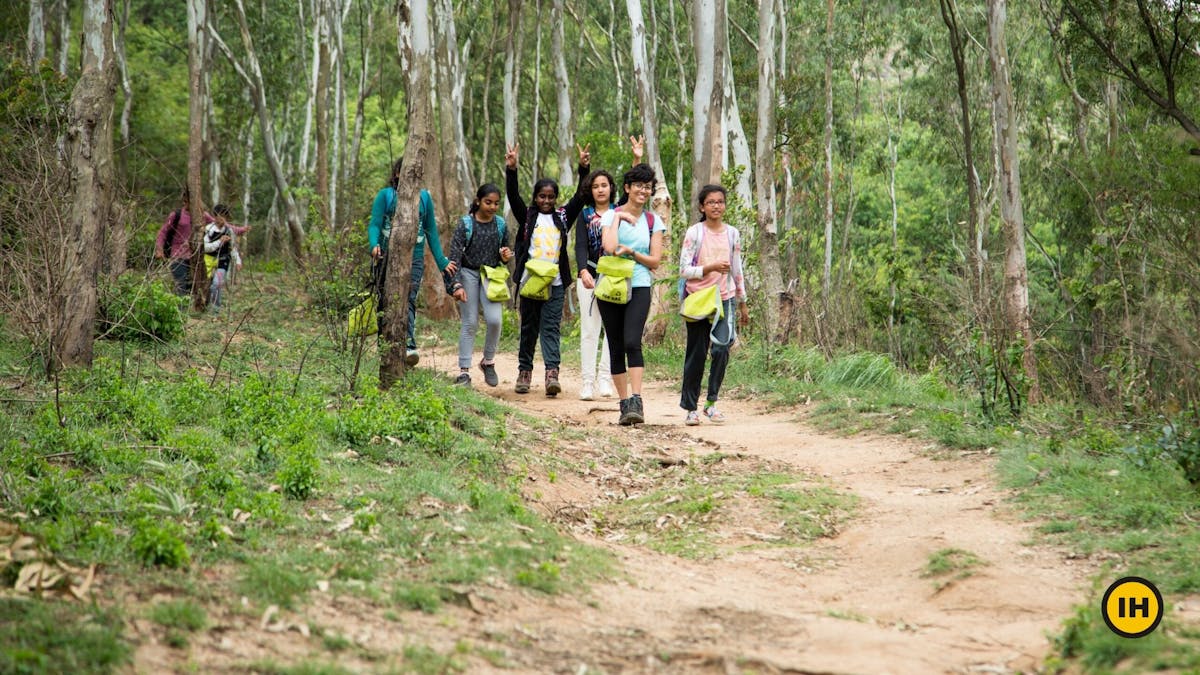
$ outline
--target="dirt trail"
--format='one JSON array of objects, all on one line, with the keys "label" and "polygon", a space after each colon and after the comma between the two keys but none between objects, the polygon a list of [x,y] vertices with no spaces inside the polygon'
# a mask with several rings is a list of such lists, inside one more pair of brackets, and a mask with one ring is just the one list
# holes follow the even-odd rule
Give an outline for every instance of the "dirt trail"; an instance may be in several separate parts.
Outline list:
[{"label": "dirt trail", "polygon": [[[564,392],[555,400],[544,396],[539,365],[530,395],[513,394],[515,359],[500,359],[500,388],[486,388],[476,367],[474,388],[571,426],[586,426],[611,436],[689,438],[717,445],[720,450],[784,464],[797,473],[815,475],[860,498],[858,509],[839,534],[801,547],[746,547],[713,560],[693,561],[583,534],[584,541],[614,549],[625,566],[627,580],[596,586],[588,598],[534,599],[509,595],[480,616],[465,612],[471,631],[488,637],[521,635],[525,647],[508,653],[518,667],[541,672],[719,672],[890,673],[999,673],[1035,671],[1050,647],[1047,637],[1083,595],[1091,564],[1066,558],[1064,551],[1029,544],[1032,525],[1019,521],[993,477],[992,459],[979,455],[936,460],[920,444],[889,437],[836,438],[816,432],[802,422],[800,411],[772,412],[753,402],[722,400],[729,423],[685,428],[675,382],[649,383],[644,394],[648,424],[632,430],[616,426],[617,400],[579,401],[570,369],[564,371]],[[967,550],[986,562],[974,575],[941,588],[921,574],[932,553],[951,548]],[[561,513],[603,490],[598,481],[587,477],[555,486],[539,483],[540,508],[547,514]],[[423,365],[454,374],[454,357],[432,353]]]}]

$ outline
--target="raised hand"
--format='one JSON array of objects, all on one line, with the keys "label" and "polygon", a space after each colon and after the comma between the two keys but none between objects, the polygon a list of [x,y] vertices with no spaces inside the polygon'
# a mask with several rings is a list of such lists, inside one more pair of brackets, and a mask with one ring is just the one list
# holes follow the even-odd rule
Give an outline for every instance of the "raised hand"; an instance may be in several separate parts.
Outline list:
[{"label": "raised hand", "polygon": [[590,167],[590,142],[584,146],[579,146],[577,143],[577,148],[579,155],[579,163],[581,166]]},{"label": "raised hand", "polygon": [[517,166],[519,151],[519,144],[515,144],[507,146],[507,151],[505,155],[505,159],[506,167],[510,169],[515,169]]},{"label": "raised hand", "polygon": [[631,147],[635,165],[641,163],[644,155],[644,135],[640,136],[630,136]]}]

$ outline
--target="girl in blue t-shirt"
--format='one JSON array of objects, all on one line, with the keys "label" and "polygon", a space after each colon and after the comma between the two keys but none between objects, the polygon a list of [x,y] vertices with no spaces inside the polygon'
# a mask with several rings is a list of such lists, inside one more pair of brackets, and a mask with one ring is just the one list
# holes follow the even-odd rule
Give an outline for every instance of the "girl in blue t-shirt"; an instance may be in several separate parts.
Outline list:
[{"label": "girl in blue t-shirt", "polygon": [[653,169],[648,164],[637,164],[623,175],[623,188],[627,199],[624,204],[605,213],[601,220],[603,249],[606,255],[613,255],[634,259],[635,265],[632,280],[632,296],[627,304],[616,304],[597,299],[596,303],[609,339],[610,370],[620,398],[620,425],[643,424],[645,416],[641,393],[644,368],[642,349],[642,336],[649,313],[651,298],[652,271],[661,263],[666,225],[646,210],[657,183]]}]

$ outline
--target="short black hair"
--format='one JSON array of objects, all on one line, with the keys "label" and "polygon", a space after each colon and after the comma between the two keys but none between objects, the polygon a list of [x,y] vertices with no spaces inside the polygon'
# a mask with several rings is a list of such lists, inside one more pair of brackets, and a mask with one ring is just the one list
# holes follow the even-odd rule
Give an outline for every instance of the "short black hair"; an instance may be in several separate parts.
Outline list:
[{"label": "short black hair", "polygon": [[492,183],[486,183],[478,187],[475,198],[470,207],[469,211],[470,215],[476,213],[482,199],[489,194],[501,195],[500,187]]},{"label": "short black hair", "polygon": [[624,191],[627,196],[628,190],[628,186],[634,183],[650,183],[652,196],[657,186],[657,178],[654,170],[649,164],[641,163],[632,167],[624,173],[622,183]]},{"label": "short black hair", "polygon": [[231,212],[228,206],[222,203],[218,203],[213,207],[213,211],[215,215],[223,216],[226,218],[231,218]]}]

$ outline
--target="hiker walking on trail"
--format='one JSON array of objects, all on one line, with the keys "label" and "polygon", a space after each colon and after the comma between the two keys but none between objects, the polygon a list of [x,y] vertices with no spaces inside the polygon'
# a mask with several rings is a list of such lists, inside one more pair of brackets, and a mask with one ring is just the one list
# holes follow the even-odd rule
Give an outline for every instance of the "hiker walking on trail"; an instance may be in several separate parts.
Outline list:
[{"label": "hiker walking on trail", "polygon": [[740,233],[736,227],[723,222],[728,191],[720,185],[705,185],[699,193],[700,221],[690,226],[684,237],[679,260],[682,312],[686,322],[687,336],[680,405],[686,411],[685,424],[691,427],[700,424],[698,402],[707,353],[712,355],[703,415],[714,423],[723,423],[726,417],[715,407],[729,360],[730,346],[737,337],[732,315],[737,306],[737,326],[747,326],[749,318],[742,267]]},{"label": "hiker walking on trail", "polygon": [[206,272],[211,278],[209,293],[209,307],[213,313],[219,312],[223,292],[227,276],[232,266],[241,267],[241,260],[236,241],[236,230],[227,220],[231,214],[229,208],[223,204],[216,204],[214,208],[214,221],[206,226],[204,241]]},{"label": "hiker walking on trail", "polygon": [[[592,171],[581,186],[586,203],[575,224],[575,260],[578,268],[576,288],[580,319],[581,383],[579,395],[581,400],[592,400],[596,394],[607,399],[613,395],[614,389],[610,371],[609,340],[607,333],[601,338],[603,323],[593,301],[598,261],[603,252],[601,219],[612,207],[617,185],[611,173],[603,169]],[[644,141],[639,137],[630,137],[635,165],[640,163],[643,155]],[[597,365],[597,348],[601,353]]]},{"label": "hiker walking on trail", "polygon": [[598,264],[599,274],[626,281],[627,293],[608,294],[604,278],[597,284],[596,301],[609,341],[611,375],[620,397],[620,425],[640,424],[646,420],[641,396],[644,365],[642,337],[650,309],[652,272],[660,264],[663,251],[663,233],[667,226],[646,209],[657,182],[654,170],[648,164],[638,164],[624,174],[622,186],[627,200],[619,207],[608,211],[601,219],[602,245],[605,255]]},{"label": "hiker walking on trail", "polygon": [[518,281],[521,320],[518,359],[519,370],[515,390],[519,394],[528,393],[531,383],[535,347],[540,339],[545,372],[545,394],[552,398],[562,390],[559,380],[560,352],[560,330],[566,285],[572,278],[568,253],[569,228],[582,211],[584,200],[583,182],[590,170],[590,151],[579,146],[579,185],[572,199],[563,207],[557,207],[559,186],[552,178],[537,179],[533,188],[533,209],[528,209],[520,194],[517,175],[518,145],[508,147],[506,155],[506,192],[515,221],[519,224],[515,242],[516,264],[514,275]]},{"label": "hiker walking on trail", "polygon": [[483,355],[480,365],[487,386],[496,387],[499,382],[495,367],[495,357],[501,332],[503,304],[510,296],[507,288],[508,269],[504,267],[514,254],[508,245],[505,219],[497,213],[501,207],[501,194],[498,186],[488,183],[479,187],[468,214],[461,218],[453,234],[450,249],[450,263],[446,269],[447,290],[460,304],[460,331],[458,353],[460,372],[455,381],[456,385],[471,386],[470,367],[478,327],[479,315],[482,310],[486,327]]},{"label": "hiker walking on trail", "polygon": [[192,222],[189,207],[189,190],[185,187],[181,194],[180,207],[170,213],[166,221],[157,234],[155,248],[155,258],[166,259],[174,281],[174,290],[177,295],[184,296],[190,294],[192,286],[190,270]]},{"label": "hiker walking on trail", "polygon": [[[416,241],[413,249],[408,300],[407,325],[407,348],[405,361],[408,366],[414,366],[420,361],[415,336],[416,310],[420,287],[424,273],[426,241],[439,269],[444,272],[449,262],[443,252],[439,237],[432,198],[427,190],[421,188],[419,198],[419,224]],[[368,231],[370,254],[377,269],[376,280],[378,296],[377,309],[379,320],[382,324],[386,315],[387,299],[384,292],[388,262],[388,245],[396,207],[396,190],[402,168],[402,158],[394,163],[388,185],[378,191],[374,201]],[[379,333],[384,332],[381,324]]]}]

